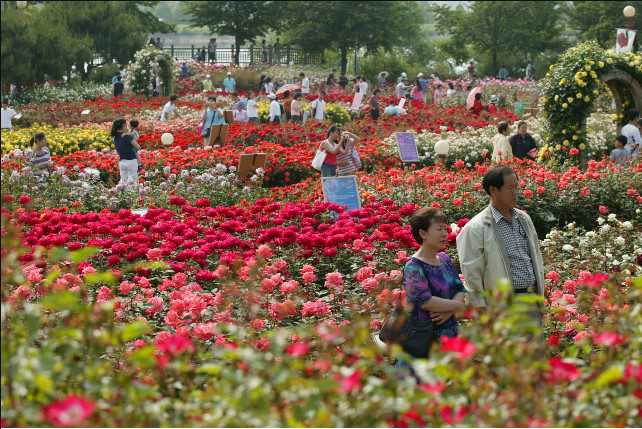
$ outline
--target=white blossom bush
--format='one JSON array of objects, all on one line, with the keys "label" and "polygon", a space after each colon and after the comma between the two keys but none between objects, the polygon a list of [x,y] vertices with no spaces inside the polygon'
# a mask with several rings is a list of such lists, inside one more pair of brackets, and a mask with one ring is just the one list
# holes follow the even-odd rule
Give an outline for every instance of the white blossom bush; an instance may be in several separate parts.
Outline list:
[{"label": "white blossom bush", "polygon": [[[157,67],[160,75],[160,83],[161,87],[167,83],[169,79],[172,79],[171,72],[173,65],[173,60],[169,53],[163,51],[153,46],[147,46],[134,55],[135,61],[127,66],[126,71],[126,76],[124,80],[125,87],[130,94],[143,94],[149,97],[153,95],[154,88],[152,81],[154,77],[154,67]],[[158,65],[157,57],[163,56],[169,63],[169,69],[167,73]]]}]

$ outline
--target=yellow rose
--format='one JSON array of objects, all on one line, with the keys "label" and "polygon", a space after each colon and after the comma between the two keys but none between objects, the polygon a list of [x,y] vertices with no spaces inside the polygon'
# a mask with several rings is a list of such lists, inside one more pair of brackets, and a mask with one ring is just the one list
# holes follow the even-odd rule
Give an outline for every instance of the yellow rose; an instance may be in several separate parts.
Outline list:
[{"label": "yellow rose", "polygon": [[572,137],[574,141],[577,141],[578,140],[578,136],[576,135],[575,135]]},{"label": "yellow rose", "polygon": [[581,150],[585,150],[586,148],[585,144],[583,143],[582,142],[579,146],[579,147]]},{"label": "yellow rose", "polygon": [[591,69],[591,66],[589,65],[588,65],[584,68],[588,71],[592,70]]},{"label": "yellow rose", "polygon": [[600,61],[598,63],[598,67],[604,67],[604,62]]},{"label": "yellow rose", "polygon": [[612,120],[616,121],[617,119],[618,121],[618,115],[616,114],[612,114],[611,116]]},{"label": "yellow rose", "polygon": [[551,147],[548,149],[551,154],[554,150],[554,149],[555,148]]},{"label": "yellow rose", "polygon": [[555,146],[555,150],[559,151],[560,149],[561,151],[561,145],[558,144]]},{"label": "yellow rose", "polygon": [[584,77],[588,76],[587,75],[587,72],[581,72],[581,76]]},{"label": "yellow rose", "polygon": [[590,102],[590,99],[587,95],[584,99],[585,102]]},{"label": "yellow rose", "polygon": [[576,96],[579,100],[581,98],[584,96],[580,93],[577,93]]},{"label": "yellow rose", "polygon": [[559,100],[559,95],[555,95],[554,100],[557,101]]},{"label": "yellow rose", "polygon": [[564,134],[566,134],[567,130],[566,132],[566,129],[563,129],[562,132]]},{"label": "yellow rose", "polygon": [[570,144],[569,140],[564,140],[563,143],[564,146],[568,146]]},{"label": "yellow rose", "polygon": [[563,103],[562,106],[564,109],[568,107],[568,104],[567,103]]},{"label": "yellow rose", "polygon": [[545,141],[549,142],[550,141],[550,137],[546,137],[545,140]]},{"label": "yellow rose", "polygon": [[567,99],[569,103],[571,103],[575,100],[574,99],[573,97],[568,97],[568,99]]}]

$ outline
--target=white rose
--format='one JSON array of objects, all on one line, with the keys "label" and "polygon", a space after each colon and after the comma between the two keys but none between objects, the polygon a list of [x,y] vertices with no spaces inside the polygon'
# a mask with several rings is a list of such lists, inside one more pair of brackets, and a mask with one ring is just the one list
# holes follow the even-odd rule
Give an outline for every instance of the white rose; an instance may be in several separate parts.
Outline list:
[{"label": "white rose", "polygon": [[615,241],[618,245],[624,245],[626,241],[623,237],[620,236],[616,238]]},{"label": "white rose", "polygon": [[564,245],[562,249],[565,251],[566,251],[570,252],[574,250],[574,247],[572,245],[568,244]]}]

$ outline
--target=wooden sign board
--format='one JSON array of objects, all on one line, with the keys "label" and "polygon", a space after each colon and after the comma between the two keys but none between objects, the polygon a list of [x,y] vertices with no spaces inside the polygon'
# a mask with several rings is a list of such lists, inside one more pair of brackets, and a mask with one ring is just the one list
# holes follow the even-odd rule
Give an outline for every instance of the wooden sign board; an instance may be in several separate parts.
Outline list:
[{"label": "wooden sign board", "polygon": [[228,132],[229,128],[229,125],[224,125],[212,124],[209,138],[208,143],[211,146],[216,145],[225,146]]},{"label": "wooden sign board", "polygon": [[414,133],[396,132],[396,137],[399,151],[402,162],[419,162],[419,157]]},{"label": "wooden sign board", "polygon": [[237,177],[239,181],[248,186],[262,186],[262,178],[255,182],[251,181],[251,177],[255,175],[258,168],[264,169],[267,161],[267,153],[250,153],[248,154],[241,154],[239,158],[239,163],[237,171]]},{"label": "wooden sign board", "polygon": [[231,124],[234,123],[234,115],[232,110],[225,110],[224,113],[224,118],[227,124]]},{"label": "wooden sign board", "polygon": [[396,107],[400,108],[403,108],[405,104],[406,100],[405,98],[401,98],[399,101],[398,106]]},{"label": "wooden sign board", "polygon": [[361,208],[360,199],[355,176],[339,176],[335,177],[323,177],[321,178],[324,200],[344,206],[347,206],[347,211]]},{"label": "wooden sign board", "polygon": [[530,116],[534,117],[538,115],[539,111],[539,109],[537,108],[525,108],[524,107],[523,112],[524,117]]}]

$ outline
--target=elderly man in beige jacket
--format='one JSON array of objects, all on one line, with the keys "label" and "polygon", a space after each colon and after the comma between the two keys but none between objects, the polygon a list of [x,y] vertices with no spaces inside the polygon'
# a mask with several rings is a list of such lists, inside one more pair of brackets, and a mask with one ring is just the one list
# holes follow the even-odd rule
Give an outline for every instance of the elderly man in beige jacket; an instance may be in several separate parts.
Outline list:
[{"label": "elderly man in beige jacket", "polygon": [[484,175],[482,186],[491,198],[491,204],[467,223],[457,237],[457,246],[461,270],[464,276],[468,302],[475,307],[486,307],[488,303],[484,296],[484,291],[491,291],[498,278],[508,278],[512,286],[514,294],[527,293],[535,293],[543,296],[545,279],[542,256],[540,250],[538,237],[531,219],[526,213],[516,208],[519,184],[517,175],[510,166],[494,166]]}]

